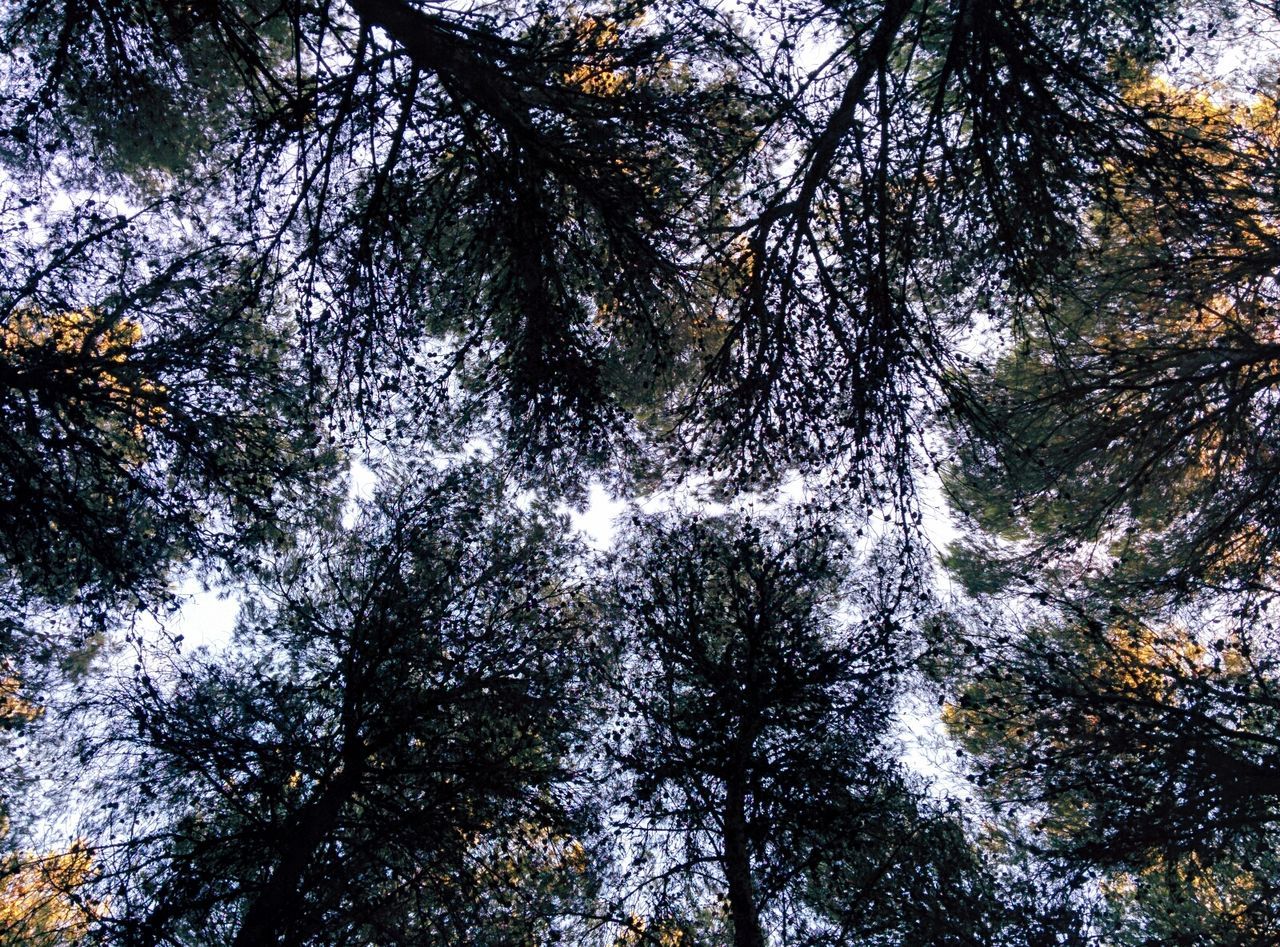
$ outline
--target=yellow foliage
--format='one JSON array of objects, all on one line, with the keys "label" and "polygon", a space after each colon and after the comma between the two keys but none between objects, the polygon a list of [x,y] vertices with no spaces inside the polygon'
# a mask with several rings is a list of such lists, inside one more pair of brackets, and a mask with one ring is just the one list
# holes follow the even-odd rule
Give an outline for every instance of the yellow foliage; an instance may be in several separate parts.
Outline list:
[{"label": "yellow foliage", "polygon": [[[1121,872],[1101,881],[1100,890],[1105,899],[1121,909],[1138,901],[1145,901],[1160,915],[1176,926],[1180,921],[1206,927],[1221,935],[1230,932],[1231,943],[1260,942],[1266,935],[1257,925],[1257,919],[1251,910],[1257,897],[1266,892],[1260,888],[1255,871],[1238,863],[1205,864],[1202,859],[1193,854],[1173,862],[1159,861],[1137,872]],[[1212,919],[1211,925],[1205,925],[1205,919]]]},{"label": "yellow foliage", "polygon": [[42,710],[21,696],[21,680],[15,675],[0,677],[0,727],[28,722],[38,717]]},{"label": "yellow foliage", "polygon": [[[1158,706],[1177,707],[1186,695],[1182,682],[1211,671],[1210,653],[1183,628],[1169,625],[1158,630],[1139,625],[1115,624],[1101,632],[1100,638],[1078,626],[1058,628],[1059,645],[1081,657],[1079,673],[1091,691],[1154,714]],[[971,680],[958,703],[944,703],[940,719],[952,736],[976,754],[1019,754],[1033,747],[1038,752],[1070,751],[1080,741],[1094,735],[1106,740],[1104,715],[1071,707],[1061,712],[1045,707],[1028,706],[1027,680],[997,671]],[[1092,818],[1093,799],[1087,790],[1080,792],[1064,792],[1056,796],[1034,828],[1051,837],[1070,837],[1085,829]],[[1015,790],[1026,775],[1020,767],[1003,767],[992,774],[991,789],[1001,793]],[[1219,657],[1230,668],[1231,653]]]},{"label": "yellow foliage", "polygon": [[49,314],[33,307],[14,311],[0,326],[0,361],[7,363],[16,373],[28,372],[39,380],[40,387],[55,390],[62,414],[76,407],[101,432],[110,436],[131,463],[141,463],[145,458],[143,443],[147,429],[164,423],[166,413],[162,405],[163,387],[135,375],[129,364],[142,338],[142,326],[128,319],[107,323],[92,308]]},{"label": "yellow foliage", "polygon": [[[90,357],[109,363],[123,364],[141,338],[141,327],[135,322],[125,320],[109,325],[103,325],[98,315],[90,308],[49,315],[37,309],[27,308],[13,312],[0,328],[0,350],[9,357],[39,348],[51,348],[61,354]],[[98,382],[103,388],[118,387],[119,381],[108,372],[104,372]]]},{"label": "yellow foliage", "polygon": [[[1235,189],[1242,195],[1254,195],[1255,183],[1244,174],[1249,165],[1238,160],[1241,155],[1257,154],[1264,149],[1273,149],[1280,144],[1280,133],[1274,103],[1260,95],[1247,102],[1215,97],[1204,90],[1179,88],[1161,77],[1148,76],[1125,89],[1125,100],[1149,114],[1157,115],[1156,128],[1183,138],[1183,144],[1195,157],[1220,170],[1222,176],[1214,183],[1228,193]],[[1251,209],[1256,210],[1256,202],[1251,202]]]},{"label": "yellow foliage", "polygon": [[[1178,139],[1180,152],[1205,167],[1202,198],[1209,196],[1221,211],[1216,220],[1229,222],[1230,231],[1222,233],[1209,258],[1220,270],[1228,268],[1232,260],[1243,259],[1273,246],[1280,232],[1260,199],[1259,159],[1280,149],[1280,127],[1274,103],[1259,95],[1246,103],[1194,89],[1181,89],[1158,77],[1147,77],[1126,89],[1125,100],[1149,115],[1157,116],[1151,124],[1156,131]],[[1172,180],[1168,194],[1151,194],[1149,180],[1144,188],[1135,185],[1136,171],[1110,162],[1106,167],[1122,208],[1120,219],[1094,218],[1104,235],[1112,222],[1131,229],[1130,238],[1159,244],[1170,235],[1169,227],[1179,228],[1171,214],[1187,197]],[[1162,331],[1215,334],[1253,322],[1237,300],[1220,291],[1181,310],[1166,313]],[[1277,337],[1274,325],[1268,321],[1266,329],[1269,340]],[[1157,142],[1152,149],[1168,147]]]},{"label": "yellow foliage", "polygon": [[[1177,176],[1155,177],[1141,164],[1107,163],[1109,202],[1090,219],[1103,267],[1090,260],[1082,262],[1082,286],[1100,271],[1106,272],[1084,310],[1090,348],[1124,373],[1099,410],[1108,424],[1121,425],[1130,419],[1142,431],[1153,405],[1164,411],[1170,379],[1186,379],[1206,393],[1192,421],[1181,420],[1181,458],[1160,475],[1153,501],[1134,511],[1140,526],[1162,526],[1170,511],[1186,509],[1208,486],[1267,462],[1249,431],[1251,401],[1271,397],[1280,384],[1280,357],[1273,357],[1280,335],[1270,284],[1280,232],[1269,181],[1258,174],[1280,149],[1280,127],[1274,103],[1261,95],[1245,100],[1214,89],[1185,89],[1151,75],[1127,87],[1125,101],[1151,118],[1151,153],[1169,152],[1172,139],[1180,156],[1199,165],[1200,173],[1194,189]],[[1211,564],[1206,578],[1219,579],[1236,570],[1275,567],[1264,559],[1271,545],[1244,517],[1233,534],[1219,537],[1202,560]],[[1211,222],[1197,209],[1212,206]]]},{"label": "yellow foliage", "polygon": [[1246,914],[1250,901],[1250,895],[1258,886],[1252,873],[1245,871],[1226,875],[1201,868],[1191,876],[1189,886],[1196,900],[1218,918],[1230,919],[1237,928],[1243,931],[1247,926]]},{"label": "yellow foliage", "polygon": [[48,947],[77,943],[85,937],[91,920],[102,913],[103,906],[85,901],[77,892],[92,878],[94,869],[92,856],[82,842],[76,842],[67,851],[59,853],[18,853],[0,861],[0,947]]},{"label": "yellow foliage", "polygon": [[656,944],[660,947],[687,947],[693,942],[688,932],[683,926],[671,921],[649,921],[637,914],[630,914],[625,930],[614,940],[613,947],[635,947],[640,944]]},{"label": "yellow foliage", "polygon": [[577,26],[575,40],[588,51],[588,58],[570,71],[563,74],[562,79],[568,85],[585,94],[597,97],[607,97],[615,95],[632,80],[625,72],[614,68],[617,64],[615,59],[607,54],[607,50],[617,44],[620,38],[618,26],[614,23],[587,16]]},{"label": "yellow foliage", "polygon": [[1206,650],[1181,629],[1168,629],[1162,635],[1147,627],[1112,626],[1106,633],[1106,645],[1091,668],[1090,676],[1108,691],[1139,695],[1163,704],[1172,699],[1169,683],[1170,671],[1181,670],[1202,664]]},{"label": "yellow foliage", "polygon": [[513,892],[519,889],[552,890],[569,881],[572,877],[584,875],[589,869],[587,851],[580,841],[535,824],[525,823],[518,827],[512,835],[494,845],[477,860],[475,868],[478,883]]}]

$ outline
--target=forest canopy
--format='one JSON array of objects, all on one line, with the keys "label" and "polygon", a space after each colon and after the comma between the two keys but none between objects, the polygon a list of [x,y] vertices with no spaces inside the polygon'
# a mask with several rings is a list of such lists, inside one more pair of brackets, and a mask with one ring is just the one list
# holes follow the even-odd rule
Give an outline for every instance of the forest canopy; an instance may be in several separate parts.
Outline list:
[{"label": "forest canopy", "polygon": [[[1254,0],[580,0],[3,0],[0,20],[0,947],[401,944],[800,947],[804,945],[1258,945],[1280,939],[1280,644],[1275,601],[1280,532],[1280,293],[1280,13]],[[210,631],[217,611],[237,614],[227,634]]]}]

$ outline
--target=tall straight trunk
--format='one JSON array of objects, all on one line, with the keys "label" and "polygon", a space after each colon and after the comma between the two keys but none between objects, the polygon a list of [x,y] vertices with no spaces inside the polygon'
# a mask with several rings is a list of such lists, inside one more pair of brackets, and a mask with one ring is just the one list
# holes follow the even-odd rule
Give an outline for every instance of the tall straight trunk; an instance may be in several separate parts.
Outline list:
[{"label": "tall straight trunk", "polygon": [[726,802],[724,814],[723,863],[728,889],[730,910],[734,931],[734,947],[766,947],[759,921],[747,836],[745,786],[741,775],[729,779],[726,789]]}]

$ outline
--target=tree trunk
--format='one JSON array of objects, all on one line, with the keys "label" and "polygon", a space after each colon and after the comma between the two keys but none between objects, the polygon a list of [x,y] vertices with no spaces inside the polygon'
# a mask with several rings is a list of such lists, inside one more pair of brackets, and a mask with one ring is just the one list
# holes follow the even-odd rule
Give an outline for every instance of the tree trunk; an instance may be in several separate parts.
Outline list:
[{"label": "tree trunk", "polygon": [[343,805],[351,798],[359,781],[359,774],[353,768],[344,768],[321,793],[301,810],[282,840],[286,846],[270,876],[246,910],[232,947],[260,947],[278,943],[280,937],[295,925],[300,910],[298,890],[304,872],[326,837],[336,824]]},{"label": "tree trunk", "polygon": [[726,788],[726,803],[724,815],[723,862],[728,888],[729,903],[734,932],[734,947],[766,947],[759,921],[747,839],[745,785],[741,776],[735,776],[728,781]]},{"label": "tree trunk", "polygon": [[349,0],[363,24],[381,28],[401,46],[415,66],[440,78],[450,94],[460,94],[494,119],[510,134],[527,147],[541,149],[544,145],[543,137],[531,122],[528,112],[530,105],[554,105],[539,89],[518,85],[500,69],[484,59],[444,20],[400,0]]}]

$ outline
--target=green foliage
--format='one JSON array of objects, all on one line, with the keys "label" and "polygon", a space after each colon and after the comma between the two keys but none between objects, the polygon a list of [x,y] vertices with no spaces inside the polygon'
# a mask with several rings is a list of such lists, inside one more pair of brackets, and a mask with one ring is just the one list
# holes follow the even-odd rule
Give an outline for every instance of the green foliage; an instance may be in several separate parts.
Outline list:
[{"label": "green foliage", "polygon": [[977,776],[993,799],[1021,808],[1034,823],[1042,846],[1063,862],[1103,872],[1111,935],[1117,943],[1261,943],[1273,938],[1280,911],[1272,862],[1276,759],[1274,597],[1275,515],[1273,315],[1274,195],[1266,182],[1275,162],[1277,126],[1273,99],[1183,89],[1136,70],[1127,82],[1125,101],[1148,112],[1153,128],[1182,137],[1180,160],[1196,166],[1194,184],[1150,173],[1159,145],[1129,161],[1113,161],[1087,220],[1089,241],[1040,287],[1024,331],[989,376],[969,379],[980,399],[949,479],[956,502],[980,531],[951,552],[950,564],[973,592],[986,596],[1033,592],[1045,608],[1024,630],[995,635],[967,666],[948,721],[977,756]]},{"label": "green foliage", "polygon": [[[1048,944],[1085,940],[1089,898],[1072,885],[1093,876],[1101,931],[1118,943],[1263,941],[1272,936],[1275,464],[1276,115],[1273,90],[1183,89],[1192,42],[1270,15],[1253,5],[1152,0],[793,0],[732,10],[703,0],[439,3],[422,0],[16,0],[0,11],[0,728],[74,747],[92,775],[71,808],[107,799],[76,888],[93,889],[79,916],[103,942],[599,944]],[[630,530],[599,581],[578,586],[578,558],[548,505],[602,476],[627,491],[704,474],[723,500],[799,473],[835,487],[827,509],[895,522],[896,533],[863,559],[832,521],[657,516]],[[1029,629],[975,643],[993,615],[925,637],[917,619],[931,599],[915,490],[942,423],[955,450],[946,485],[972,530],[944,563],[986,606],[1037,594]],[[893,735],[904,696],[919,697],[929,668],[955,693],[947,718],[1000,817],[984,832],[906,771]],[[180,576],[249,589],[237,639],[224,653],[184,656],[161,645]],[[341,528],[336,469],[350,455],[372,460],[386,481],[363,517]],[[129,683],[88,673],[119,658],[116,629],[143,655]],[[456,463],[481,451],[512,481]],[[974,337],[1001,343],[999,356],[966,357]]]},{"label": "green foliage", "polygon": [[[584,676],[583,631],[563,568],[569,548],[560,523],[537,512],[521,513],[504,500],[500,484],[484,471],[466,469],[438,475],[419,470],[383,491],[352,530],[318,535],[275,568],[245,607],[232,651],[140,665],[132,685],[101,700],[120,727],[90,750],[100,759],[102,788],[113,800],[97,833],[104,863],[99,889],[112,908],[97,926],[148,943],[343,943],[350,937],[402,943],[517,942],[546,938],[556,908],[589,889],[588,869],[566,804],[570,746],[588,720],[579,711]],[[114,833],[126,833],[127,845],[110,844]]]},{"label": "green foliage", "polygon": [[[1173,2],[921,3],[789,4],[736,21],[694,0],[647,5],[621,0],[558,8],[524,1],[442,9],[405,0],[353,0],[349,5],[216,0],[191,6],[115,0],[105,3],[13,4],[3,28],[12,57],[7,165],[26,180],[48,184],[44,155],[58,153],[72,179],[131,198],[159,195],[176,203],[169,229],[210,224],[206,245],[235,244],[256,264],[294,273],[305,343],[370,425],[403,423],[437,441],[463,412],[541,478],[581,479],[579,467],[632,459],[643,434],[660,434],[682,460],[741,484],[835,464],[860,477],[885,464],[906,478],[919,389],[950,386],[951,346],[995,292],[1026,291],[1081,246],[1080,212],[1105,186],[1108,162],[1140,162],[1144,180],[1188,181],[1197,159],[1156,111],[1122,99],[1123,82],[1159,59],[1178,12]],[[796,51],[815,45],[831,49],[815,70]]]},{"label": "green foliage", "polygon": [[[976,780],[995,802],[1023,811],[1043,849],[1061,861],[1100,868],[1117,943],[1146,943],[1151,930],[1179,933],[1172,943],[1253,943],[1275,922],[1277,909],[1268,853],[1274,848],[1276,737],[1274,659],[1253,654],[1240,639],[1201,646],[1184,628],[1149,628],[1127,620],[1109,627],[1084,621],[1047,626],[989,644],[963,676],[965,683],[943,718],[975,758]],[[1219,942],[1213,930],[1236,932]]]},{"label": "green foliage", "polygon": [[282,339],[248,316],[193,338],[146,338],[140,325],[91,310],[57,314],[31,309],[15,311],[0,328],[6,385],[0,409],[5,422],[0,437],[5,475],[0,490],[0,553],[8,577],[33,596],[55,603],[91,603],[123,594],[144,601],[163,593],[167,567],[174,561],[200,554],[245,560],[265,541],[283,539],[276,508],[290,491],[322,482],[332,456],[311,452],[312,442],[296,412]]},{"label": "green foliage", "polygon": [[1149,179],[1146,162],[1111,163],[1102,201],[1090,213],[1091,242],[1042,289],[1034,327],[1020,336],[989,379],[975,379],[986,441],[966,433],[953,482],[958,503],[985,531],[1030,539],[1041,549],[1100,542],[1110,547],[1116,585],[1168,598],[1209,587],[1243,591],[1264,582],[1271,563],[1274,414],[1273,292],[1270,261],[1275,254],[1274,195],[1262,185],[1275,159],[1278,124],[1272,103],[1260,96],[1240,106],[1141,76],[1125,92],[1127,99],[1151,111],[1153,125],[1189,139],[1184,158],[1201,162],[1192,194],[1182,181]]},{"label": "green foliage", "polygon": [[[895,696],[902,684],[912,642],[893,603],[911,595],[910,580],[885,578],[884,561],[851,579],[852,551],[833,530],[799,517],[781,524],[731,516],[710,519],[671,516],[640,522],[633,528],[613,569],[606,606],[619,655],[614,683],[619,721],[609,748],[624,794],[625,823],[653,856],[648,892],[656,908],[675,917],[694,915],[700,904],[723,902],[736,945],[763,943],[776,936],[796,943],[979,944],[1031,929],[1028,919],[1005,915],[981,855],[971,846],[958,819],[927,801],[893,760],[887,737]],[[703,864],[715,867],[707,881],[684,888]]]}]

